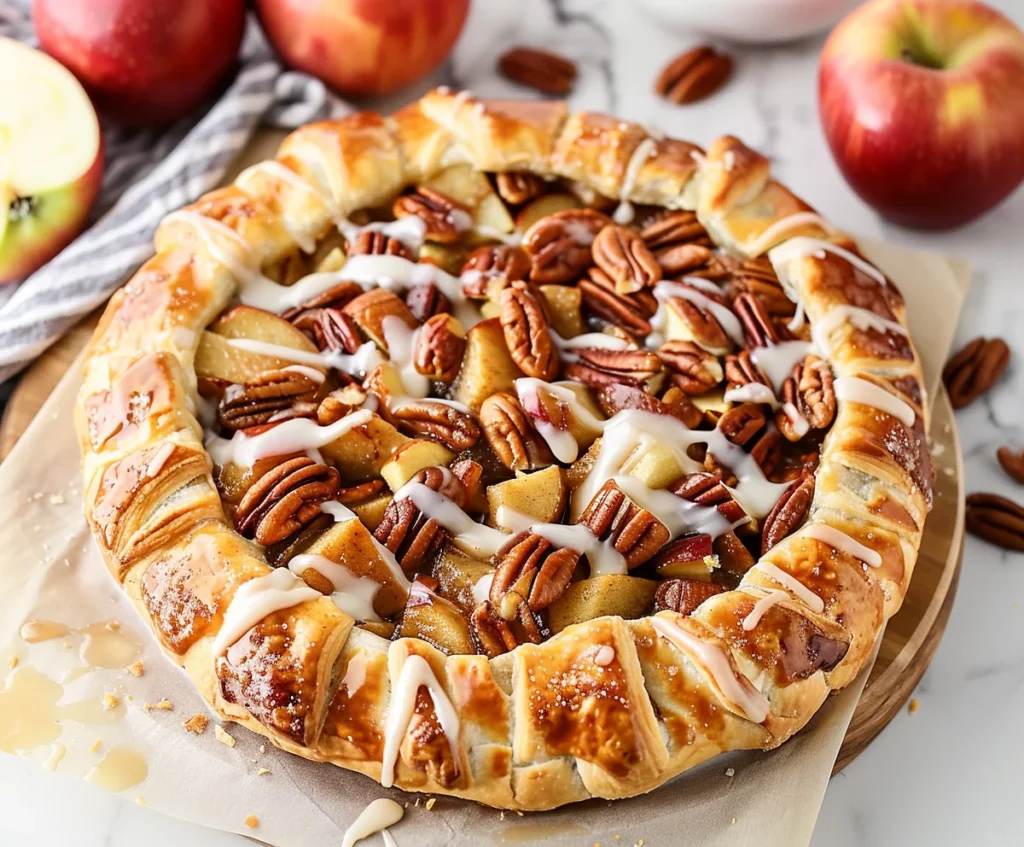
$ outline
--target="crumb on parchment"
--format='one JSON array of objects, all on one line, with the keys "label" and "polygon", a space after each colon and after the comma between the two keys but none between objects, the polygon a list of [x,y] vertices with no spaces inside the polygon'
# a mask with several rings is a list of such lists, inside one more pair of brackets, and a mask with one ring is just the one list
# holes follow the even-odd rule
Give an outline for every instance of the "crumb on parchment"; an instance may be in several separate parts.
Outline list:
[{"label": "crumb on parchment", "polygon": [[148,713],[152,711],[173,711],[173,704],[165,698],[154,704],[146,703],[143,706],[144,711]]},{"label": "crumb on parchment", "polygon": [[205,715],[201,713],[196,713],[182,724],[184,729],[188,732],[199,735],[204,733],[209,725],[210,719]]},{"label": "crumb on parchment", "polygon": [[243,824],[247,827],[251,829],[256,829],[259,825],[259,819],[257,815],[250,815],[245,818]]},{"label": "crumb on parchment", "polygon": [[135,677],[139,677],[143,676],[144,670],[143,661],[138,661],[125,668],[129,673]]},{"label": "crumb on parchment", "polygon": [[106,711],[110,711],[117,708],[120,704],[120,700],[114,693],[106,692],[103,697],[103,709]]},{"label": "crumb on parchment", "polygon": [[236,743],[235,738],[228,733],[217,723],[214,728],[216,739],[227,746],[234,747]]},{"label": "crumb on parchment", "polygon": [[427,800],[425,804],[425,809],[430,812],[434,806],[436,802],[436,798],[432,797]]},{"label": "crumb on parchment", "polygon": [[908,704],[908,713],[912,715],[918,711],[919,707],[919,702],[916,698],[912,698]]}]

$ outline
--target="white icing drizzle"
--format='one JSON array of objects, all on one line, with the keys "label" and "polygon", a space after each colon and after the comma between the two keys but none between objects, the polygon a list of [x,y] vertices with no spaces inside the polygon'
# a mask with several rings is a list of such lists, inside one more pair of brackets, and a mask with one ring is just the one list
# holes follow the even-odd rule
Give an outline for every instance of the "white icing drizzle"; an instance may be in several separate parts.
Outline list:
[{"label": "white icing drizzle", "polygon": [[796,332],[804,327],[806,320],[806,313],[805,306],[802,300],[798,299],[796,303],[796,309],[793,318],[787,324],[787,328],[791,331]]},{"label": "white icing drizzle", "polygon": [[907,329],[897,322],[885,319],[868,309],[850,305],[836,305],[829,308],[811,327],[811,335],[816,347],[829,357],[834,351],[832,338],[847,322],[860,331],[872,330],[883,333],[890,332],[903,336],[909,335]]},{"label": "white icing drizzle", "polygon": [[424,242],[427,228],[425,220],[415,215],[409,215],[389,222],[373,222],[361,226],[357,225],[346,219],[337,220],[337,227],[349,242],[354,242],[362,232],[378,232],[388,237],[396,239],[409,249],[414,254],[418,254]]},{"label": "white icing drizzle", "polygon": [[144,475],[146,479],[156,477],[164,467],[167,461],[174,452],[175,446],[174,442],[165,442],[153,457],[148,464]]},{"label": "white icing drizzle", "polygon": [[750,352],[752,360],[771,382],[777,392],[781,391],[784,382],[791,374],[795,366],[805,358],[808,353],[814,352],[813,346],[807,342],[794,340],[766,346],[758,346],[751,348]]},{"label": "white icing drizzle", "polygon": [[[318,352],[307,351],[254,339],[236,338],[228,341],[231,346],[250,352],[296,362],[309,366],[318,366],[328,368],[335,368],[349,374],[364,376],[385,360],[373,342],[369,341],[361,345],[355,354],[346,354],[339,351],[326,350]],[[318,381],[323,382],[324,376],[320,373]]]},{"label": "white icing drizzle", "polygon": [[516,230],[510,233],[506,233],[494,227],[483,224],[478,224],[474,226],[474,232],[481,237],[498,241],[506,245],[513,246],[518,246],[522,241],[523,234]]},{"label": "white icing drizzle", "polygon": [[553,328],[549,328],[549,334],[553,343],[559,350],[563,361],[570,362],[577,362],[579,357],[573,351],[583,349],[596,349],[623,350],[633,348],[632,343],[620,337],[601,332],[594,332],[586,333],[567,339],[558,334]]},{"label": "white icing drizzle", "polygon": [[824,609],[824,602],[820,597],[811,591],[798,580],[772,563],[763,560],[757,563],[754,567],[776,582],[783,586],[800,599],[814,612],[821,613]]},{"label": "white icing drizzle", "polygon": [[253,436],[248,436],[241,432],[235,432],[230,440],[209,433],[204,444],[215,463],[222,466],[233,464],[243,467],[251,467],[259,459],[296,453],[300,453],[326,445],[353,429],[369,422],[374,415],[369,410],[359,410],[328,426],[321,426],[309,419],[298,418],[282,422],[271,429]]},{"label": "white icing drizzle", "polygon": [[472,588],[472,594],[475,604],[478,605],[488,600],[491,586],[494,578],[494,573],[488,573],[475,582]]},{"label": "white icing drizzle", "polygon": [[[399,316],[389,315],[382,320],[382,331],[388,347],[390,360],[397,370],[406,394],[412,399],[421,399],[428,396],[430,389],[430,380],[417,371],[414,364],[414,354],[420,329],[411,329]],[[398,407],[391,405],[393,409]]]},{"label": "white icing drizzle", "polygon": [[616,659],[616,653],[614,648],[609,645],[602,645],[594,656],[594,663],[601,667],[605,667],[611,664]]},{"label": "white icing drizzle", "polygon": [[306,570],[313,569],[334,586],[331,598],[341,610],[355,619],[363,621],[378,621],[382,619],[373,610],[373,601],[381,585],[368,577],[355,575],[348,568],[325,557],[312,554],[302,554],[292,557],[287,568],[300,577]]},{"label": "white icing drizzle", "polygon": [[730,705],[734,707],[737,713],[756,723],[761,723],[767,718],[770,708],[769,702],[746,677],[737,674],[724,651],[716,645],[708,644],[684,630],[665,617],[652,617],[650,622],[656,631],[689,657],[696,664],[708,672]]},{"label": "white icing drizzle", "polygon": [[741,386],[730,388],[724,393],[724,401],[741,403],[748,402],[766,404],[773,409],[777,408],[779,404],[771,387],[757,382],[752,382]]},{"label": "white icing drizzle", "polygon": [[248,581],[238,588],[224,616],[222,624],[213,644],[214,656],[220,655],[254,626],[270,614],[322,596],[319,592],[313,589],[287,569],[279,568],[268,574]]},{"label": "white icing drizzle", "polygon": [[893,416],[909,428],[913,427],[917,414],[910,405],[875,383],[853,376],[841,376],[834,381],[834,388],[837,399],[873,407]]},{"label": "white icing drizzle", "polygon": [[346,671],[340,686],[345,689],[349,697],[353,697],[365,683],[369,661],[367,652],[361,651],[354,654],[350,659],[346,667]]},{"label": "white icing drizzle", "polygon": [[389,829],[386,828],[381,831],[382,838],[384,843],[384,847],[399,847],[398,843],[390,833]]},{"label": "white icing drizzle", "polygon": [[590,577],[613,574],[625,575],[629,572],[624,556],[616,550],[610,540],[602,541],[593,534],[586,526],[579,524],[535,524],[530,526],[530,531],[544,538],[559,548],[570,548],[586,555],[591,568]]},{"label": "white icing drizzle", "polygon": [[303,365],[292,365],[281,369],[284,371],[298,373],[318,383],[323,383],[325,380],[325,374],[319,370]]},{"label": "white icing drizzle", "polygon": [[[380,557],[387,567],[394,582],[407,591],[411,588],[409,581],[394,555],[370,533],[368,533],[372,543]],[[333,517],[336,523],[348,520],[358,520],[358,516],[345,505],[337,501],[328,501],[321,504],[321,511]]]},{"label": "white icing drizzle", "polygon": [[367,289],[380,286],[387,288],[405,288],[421,284],[434,284],[453,302],[463,299],[462,287],[458,277],[453,276],[435,265],[414,262],[401,256],[389,255],[360,254],[349,258],[346,263],[336,274],[339,280],[353,281]]},{"label": "white icing drizzle", "polygon": [[404,814],[404,809],[399,803],[387,798],[379,798],[372,801],[346,830],[343,836],[342,847],[353,847],[358,842],[386,829],[400,821]]},{"label": "white icing drizzle", "polygon": [[816,226],[822,229],[827,235],[835,235],[838,231],[827,221],[816,213],[804,211],[791,214],[776,221],[761,232],[753,242],[744,245],[744,253],[750,256],[758,256],[773,245],[779,236],[799,227],[806,226]]},{"label": "white icing drizzle", "polygon": [[635,216],[634,208],[630,202],[630,196],[635,186],[641,170],[648,158],[655,152],[657,141],[653,138],[645,138],[635,149],[627,164],[620,193],[620,202],[612,215],[614,222],[621,225],[626,225],[632,222]]},{"label": "white icing drizzle", "polygon": [[421,483],[410,480],[394,494],[394,501],[410,499],[423,514],[437,522],[451,533],[456,544],[467,552],[483,557],[494,556],[510,538],[499,530],[476,522],[451,499]]},{"label": "white icing drizzle", "polygon": [[385,741],[380,782],[383,787],[390,788],[393,784],[396,763],[402,738],[408,727],[414,712],[418,690],[422,687],[426,687],[440,725],[448,741],[452,757],[458,767],[460,762],[458,744],[460,723],[458,715],[427,661],[423,657],[413,654],[404,659],[398,679],[394,682],[385,730]]},{"label": "white icing drizzle", "polygon": [[872,568],[879,568],[883,562],[881,555],[876,551],[867,547],[836,528],[824,524],[816,523],[807,525],[801,530],[800,534],[822,542],[842,552],[859,559]]},{"label": "white icing drizzle", "polygon": [[751,631],[756,628],[766,612],[772,607],[778,603],[790,599],[790,595],[784,591],[775,589],[771,591],[766,595],[757,601],[751,611],[744,619],[742,623],[742,628],[746,631]]},{"label": "white icing drizzle", "polygon": [[548,383],[537,378],[526,377],[515,380],[514,384],[517,395],[526,413],[531,416],[533,425],[548,444],[557,460],[564,463],[572,463],[579,455],[579,445],[570,431],[555,427],[547,418],[539,392],[544,391],[566,406],[571,414],[581,425],[598,430],[603,429],[605,422],[592,414],[582,403],[574,388],[578,384],[570,382]]},{"label": "white icing drizzle", "polygon": [[794,431],[800,439],[809,431],[810,426],[807,420],[792,403],[787,402],[782,405],[782,409],[784,413],[791,422]]},{"label": "white icing drizzle", "polygon": [[862,258],[842,247],[826,240],[802,236],[796,236],[769,250],[768,257],[776,271],[783,264],[808,256],[824,260],[827,251],[844,259],[863,273],[876,281],[884,287],[888,284],[885,276],[875,267]]},{"label": "white icing drizzle", "polygon": [[[297,173],[279,162],[271,159],[260,162],[250,168],[251,171],[261,170],[276,178],[282,182],[286,182],[304,193],[311,195],[324,202],[316,188]],[[280,220],[305,253],[312,254],[316,249],[316,239],[311,233],[298,230],[290,223],[291,215],[281,215]]]},{"label": "white icing drizzle", "polygon": [[658,312],[651,320],[652,327],[659,336],[663,335],[667,319],[664,313],[664,308],[669,308],[672,299],[683,299],[689,301],[702,310],[711,314],[734,343],[742,347],[744,343],[744,335],[741,323],[734,313],[726,306],[686,285],[682,285],[676,282],[662,280],[655,285],[653,293],[659,302]]}]

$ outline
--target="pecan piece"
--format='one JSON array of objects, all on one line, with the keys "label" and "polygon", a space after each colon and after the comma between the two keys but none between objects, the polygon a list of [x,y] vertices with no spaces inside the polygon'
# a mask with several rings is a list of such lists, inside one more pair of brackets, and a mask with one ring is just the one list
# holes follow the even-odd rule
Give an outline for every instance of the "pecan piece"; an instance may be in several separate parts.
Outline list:
[{"label": "pecan piece", "polygon": [[670,538],[669,529],[650,512],[639,507],[621,491],[613,481],[608,481],[596,494],[579,519],[579,523],[585,526],[602,541],[610,540],[615,550],[625,558],[628,569],[632,569],[651,559]]},{"label": "pecan piece", "polygon": [[703,418],[703,414],[683,393],[668,395],[661,399],[636,386],[617,383],[612,383],[601,388],[597,396],[598,404],[608,418],[621,411],[628,409],[636,409],[657,414],[669,415],[680,420],[689,428],[695,428]]},{"label": "pecan piece", "polygon": [[386,484],[383,480],[377,479],[339,489],[334,499],[345,505],[357,503],[380,494],[384,491]]},{"label": "pecan piece", "polygon": [[592,243],[592,256],[594,263],[614,281],[616,293],[629,294],[654,286],[662,277],[662,268],[638,233],[633,230],[611,223],[599,232]]},{"label": "pecan piece", "polygon": [[382,232],[370,230],[363,230],[348,245],[349,256],[360,255],[393,255],[412,260],[412,255],[406,246],[401,241]]},{"label": "pecan piece", "polygon": [[736,297],[733,302],[732,307],[742,325],[750,347],[775,345],[779,343],[781,339],[779,333],[766,308],[757,296],[749,293],[743,293]]},{"label": "pecan piece", "polygon": [[358,408],[362,406],[367,396],[366,392],[356,384],[349,384],[333,391],[324,397],[316,411],[316,418],[323,427],[336,422]]},{"label": "pecan piece", "polygon": [[426,224],[425,239],[439,243],[455,243],[463,231],[471,226],[471,217],[465,206],[439,191],[425,186],[420,186],[412,193],[400,196],[393,202],[392,211],[396,219],[412,215],[419,217]]},{"label": "pecan piece", "polygon": [[1010,350],[1005,341],[1000,338],[987,339],[980,337],[973,340],[949,360],[943,371],[942,377],[954,408],[962,408],[975,400],[990,389],[1001,377],[1009,362]]},{"label": "pecan piece", "polygon": [[720,479],[708,472],[697,472],[689,475],[670,488],[671,492],[684,499],[704,507],[715,507],[726,520],[733,524],[743,520],[748,516]]},{"label": "pecan piece", "polygon": [[349,281],[344,281],[333,287],[312,297],[298,306],[290,308],[282,313],[283,318],[293,323],[297,320],[310,309],[331,308],[341,309],[351,301],[363,293],[363,289],[359,284]]},{"label": "pecan piece", "polygon": [[405,304],[418,323],[423,323],[435,315],[452,312],[452,304],[445,294],[433,283],[421,283],[410,288],[406,293]]},{"label": "pecan piece", "polygon": [[518,646],[518,642],[508,623],[499,615],[489,601],[484,601],[475,608],[470,617],[470,628],[477,648],[477,652],[490,658],[512,651]]},{"label": "pecan piece", "polygon": [[1024,552],[1024,507],[1008,498],[989,493],[972,493],[966,497],[966,528],[970,533],[1002,548]]},{"label": "pecan piece", "polygon": [[692,244],[682,244],[664,248],[655,252],[654,256],[665,276],[696,275],[699,270],[709,267],[715,259],[715,255],[711,249],[700,245]]},{"label": "pecan piece", "polygon": [[[727,355],[725,361],[725,375],[727,383],[727,391],[733,391],[749,385],[761,385],[767,388],[772,400],[774,400],[774,393],[768,385],[768,380],[753,361],[749,350],[744,350],[736,354]],[[760,399],[753,402],[762,402]]]},{"label": "pecan piece", "polygon": [[498,65],[500,72],[512,81],[550,95],[565,96],[571,92],[577,73],[576,65],[570,60],[556,53],[528,46],[517,46],[508,50],[499,58]]},{"label": "pecan piece", "polygon": [[641,237],[650,248],[655,251],[682,245],[692,245],[710,248],[713,244],[704,227],[698,220],[694,211],[668,211],[645,226],[640,233]]},{"label": "pecan piece", "polygon": [[480,438],[481,430],[471,415],[441,401],[425,399],[406,401],[390,409],[399,429],[413,437],[427,437],[457,452],[469,449],[475,445]]},{"label": "pecan piece", "polygon": [[319,383],[303,373],[286,369],[265,371],[249,383],[228,385],[225,389],[218,405],[218,419],[222,428],[233,431],[270,422],[302,403],[310,403],[318,390]]},{"label": "pecan piece", "polygon": [[557,351],[551,339],[544,300],[535,286],[523,281],[515,281],[501,292],[501,304],[500,320],[506,344],[513,359],[522,371],[529,376],[549,381],[557,374],[559,363]]},{"label": "pecan piece", "polygon": [[703,394],[719,385],[724,377],[724,371],[717,357],[692,342],[686,341],[668,341],[661,345],[657,351],[659,357],[671,372],[670,377],[673,384],[689,395]]},{"label": "pecan piece", "polygon": [[815,488],[815,478],[812,472],[804,470],[782,496],[763,521],[761,549],[762,556],[783,539],[793,533],[807,519]]},{"label": "pecan piece", "polygon": [[477,247],[467,257],[460,274],[464,294],[468,297],[479,299],[486,298],[505,287],[509,282],[525,279],[530,272],[531,264],[530,258],[521,247],[508,245],[488,246]]},{"label": "pecan piece", "polygon": [[659,73],[654,84],[655,93],[677,105],[686,105],[705,98],[714,93],[725,84],[732,72],[732,59],[726,54],[718,52],[709,45],[701,45],[681,54],[668,63]]},{"label": "pecan piece", "polygon": [[456,330],[462,329],[457,322],[447,314],[438,314],[428,319],[419,332],[413,356],[413,363],[417,372],[434,380],[448,383],[454,380],[460,370],[466,345],[465,335]]},{"label": "pecan piece", "polygon": [[542,536],[527,531],[520,533],[512,539],[503,551],[491,584],[489,599],[504,620],[511,620],[520,613],[521,606],[525,604],[532,612],[541,611],[561,596],[567,587],[581,555],[578,551],[566,547],[558,548]]},{"label": "pecan piece", "polygon": [[531,280],[538,284],[563,284],[573,282],[592,265],[591,247],[598,233],[612,222],[607,216],[592,209],[569,209],[557,212],[540,219],[528,229],[523,238],[523,246],[531,261]]},{"label": "pecan piece", "polygon": [[[767,425],[767,420],[764,412],[758,404],[750,403],[743,403],[728,410],[719,418],[716,426],[730,442],[742,447],[752,455],[767,476],[775,469],[781,457],[781,437],[776,429]],[[723,463],[709,451],[705,459],[705,469],[722,477],[727,484],[734,484],[735,474],[723,475]]]},{"label": "pecan piece", "polygon": [[685,578],[665,580],[659,585],[655,595],[654,612],[669,610],[674,611],[684,616],[689,616],[706,600],[727,590],[725,586],[720,584]]},{"label": "pecan piece", "polygon": [[727,353],[733,346],[733,341],[716,315],[713,303],[725,310],[729,309],[722,297],[714,293],[679,281],[674,286],[691,291],[696,295],[691,298],[683,296],[670,297],[667,303],[684,327],[686,332],[691,337],[682,340],[690,340],[709,352],[718,355]]},{"label": "pecan piece", "polygon": [[1024,451],[1014,452],[1009,446],[1000,446],[997,451],[997,458],[1004,471],[1013,479],[1019,483],[1024,484]]},{"label": "pecan piece", "polygon": [[581,292],[583,306],[588,313],[593,316],[623,330],[633,336],[640,338],[645,337],[653,331],[649,320],[657,310],[657,300],[649,291],[640,291],[630,294],[620,294],[615,289],[614,281],[598,268],[590,268],[589,277],[579,281],[578,286]]},{"label": "pecan piece", "polygon": [[511,470],[529,470],[548,466],[555,461],[546,442],[531,426],[516,397],[505,392],[493,395],[483,402],[480,411],[480,420],[489,445],[501,463]]},{"label": "pecan piece", "polygon": [[545,192],[545,181],[533,173],[512,171],[499,173],[494,177],[498,194],[506,203],[513,205],[521,205]]},{"label": "pecan piece", "polygon": [[[405,573],[413,573],[420,567],[437,551],[446,535],[446,530],[436,521],[422,513],[411,497],[394,498],[388,505],[374,534],[376,539],[394,554]],[[468,497],[465,487],[459,479],[445,468],[431,467],[420,470],[409,482],[421,484],[453,501],[460,509],[467,505]]]},{"label": "pecan piece", "polygon": [[362,342],[358,327],[350,315],[339,309],[331,307],[306,310],[294,319],[292,323],[311,338],[320,350],[339,351],[350,354],[355,352]]},{"label": "pecan piece", "polygon": [[586,348],[575,351],[576,361],[564,367],[565,378],[574,379],[595,388],[617,383],[624,385],[640,386],[645,384],[661,371],[661,361],[655,353],[645,350],[614,350],[606,348]]},{"label": "pecan piece", "polygon": [[748,293],[757,297],[764,306],[771,317],[793,318],[797,306],[785,293],[771,264],[766,258],[758,257],[745,260],[733,274],[731,285],[734,294]]},{"label": "pecan piece", "polygon": [[830,426],[835,418],[837,406],[832,373],[828,363],[813,355],[808,355],[804,360],[796,365],[793,372],[785,381],[782,391],[783,406],[775,414],[776,425],[788,441],[798,441],[809,430],[822,430]]},{"label": "pecan piece", "polygon": [[235,516],[236,528],[240,533],[265,545],[277,543],[306,526],[321,514],[320,504],[333,498],[339,487],[340,478],[337,469],[303,456],[294,458],[277,465],[257,480],[246,492],[238,504]]}]

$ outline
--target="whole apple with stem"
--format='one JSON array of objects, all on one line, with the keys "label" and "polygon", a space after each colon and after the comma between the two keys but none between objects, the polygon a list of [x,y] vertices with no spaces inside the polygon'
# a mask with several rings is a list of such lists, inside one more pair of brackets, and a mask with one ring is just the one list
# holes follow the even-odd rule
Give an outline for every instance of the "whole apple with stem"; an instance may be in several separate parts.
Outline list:
[{"label": "whole apple with stem", "polygon": [[862,199],[891,221],[914,228],[945,229],[969,222],[1007,197],[1024,178],[1024,33],[1002,14],[974,0],[871,0],[847,16],[830,35],[821,54],[819,77],[819,110],[825,134],[843,176]]},{"label": "whole apple with stem", "polygon": [[41,47],[71,70],[86,88],[100,112],[126,127],[146,127],[170,123],[190,113],[217,91],[236,62],[244,31],[246,0],[32,0],[32,14]]},{"label": "whole apple with stem", "polygon": [[0,284],[26,277],[62,250],[83,228],[100,187],[103,171],[103,149],[99,121],[87,94],[74,76],[54,59],[13,39],[0,38],[0,149]]},{"label": "whole apple with stem", "polygon": [[468,12],[469,0],[255,0],[255,6],[265,31],[274,48],[288,65],[316,76],[335,89],[348,95],[378,95],[387,94],[421,79],[440,64],[450,52],[462,29]]}]

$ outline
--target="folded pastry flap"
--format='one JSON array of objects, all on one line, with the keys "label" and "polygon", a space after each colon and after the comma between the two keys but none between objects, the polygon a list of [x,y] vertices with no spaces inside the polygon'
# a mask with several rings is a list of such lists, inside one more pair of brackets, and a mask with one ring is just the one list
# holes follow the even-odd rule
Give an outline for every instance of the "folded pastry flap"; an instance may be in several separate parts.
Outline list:
[{"label": "folded pastry flap", "polygon": [[384,746],[387,707],[390,696],[390,679],[388,661],[389,642],[368,631],[353,627],[339,657],[338,674],[339,680],[329,704],[321,733],[316,744],[316,754],[332,760],[343,760],[348,767],[351,762],[363,762],[361,770],[379,780]]},{"label": "folded pastry flap", "polygon": [[421,100],[409,104],[387,118],[391,131],[397,142],[403,162],[403,172],[405,181],[410,184],[422,183],[451,165],[468,163],[469,158],[465,149],[454,141],[450,132],[425,114]]},{"label": "folded pastry flap", "polygon": [[305,748],[315,746],[329,701],[339,680],[337,664],[343,646],[354,621],[327,598],[317,598],[267,615],[213,660],[218,682],[218,709],[232,718],[251,716],[276,737]]},{"label": "folded pastry flap", "polygon": [[334,224],[330,209],[314,186],[308,183],[294,171],[278,161],[270,160],[255,164],[241,172],[235,180],[234,185],[248,196],[258,198],[261,204],[286,227],[293,238],[301,244],[311,245],[327,234]]},{"label": "folded pastry flap", "polygon": [[314,186],[327,200],[335,214],[345,216],[358,209],[371,208],[389,202],[404,184],[403,163],[399,148],[384,117],[372,112],[357,112],[342,119],[322,121],[305,125],[287,136],[279,149],[278,159]]},{"label": "folded pastry flap", "polygon": [[447,670],[453,703],[460,714],[460,731],[463,744],[469,749],[485,744],[499,744],[508,746],[511,735],[511,699],[496,681],[487,658],[476,655],[454,655],[447,659]]},{"label": "folded pastry flap", "polygon": [[880,480],[875,474],[875,467],[860,462],[856,453],[850,455],[850,467],[842,456],[819,467],[816,476],[817,501],[820,506],[839,511],[848,511],[854,516],[874,523],[911,540],[920,532],[925,517],[921,512],[921,499],[910,493],[905,485],[892,486]]},{"label": "folded pastry flap", "polygon": [[551,170],[558,175],[585,184],[607,197],[618,197],[624,184],[631,159],[638,146],[647,138],[647,132],[640,126],[595,112],[576,112],[569,117],[559,135],[551,159]]},{"label": "folded pastry flap", "polygon": [[525,809],[540,811],[592,798],[583,782],[577,767],[577,761],[567,756],[530,764],[513,764],[511,780],[511,788],[516,804]]},{"label": "folded pastry flap", "polygon": [[665,765],[667,754],[644,683],[629,627],[621,618],[604,617],[569,627],[540,645],[524,644],[515,650],[513,744],[516,764],[569,755],[576,759],[580,775],[588,791],[602,797],[625,796],[645,789]]},{"label": "folded pastry flap", "polygon": [[423,114],[447,131],[470,162],[480,171],[530,170],[541,175],[551,174],[551,163],[555,140],[569,112],[563,101],[540,101],[516,103],[511,101],[479,100],[465,93],[457,93],[438,88],[420,100]]},{"label": "folded pastry flap", "polygon": [[666,137],[658,138],[650,136],[644,144],[644,148],[638,147],[633,155],[642,163],[634,165],[636,177],[628,184],[630,174],[625,177],[620,197],[625,195],[624,199],[637,203],[663,204],[671,209],[688,208],[683,198],[698,169],[697,158],[701,153],[700,148],[688,142]]},{"label": "folded pastry flap", "polygon": [[651,617],[629,622],[648,695],[657,712],[659,721],[664,728],[671,760],[670,773],[678,773],[724,751],[762,748],[770,742],[771,737],[764,727],[745,718],[737,707],[726,700],[712,674],[695,656],[678,648],[656,630]]}]

